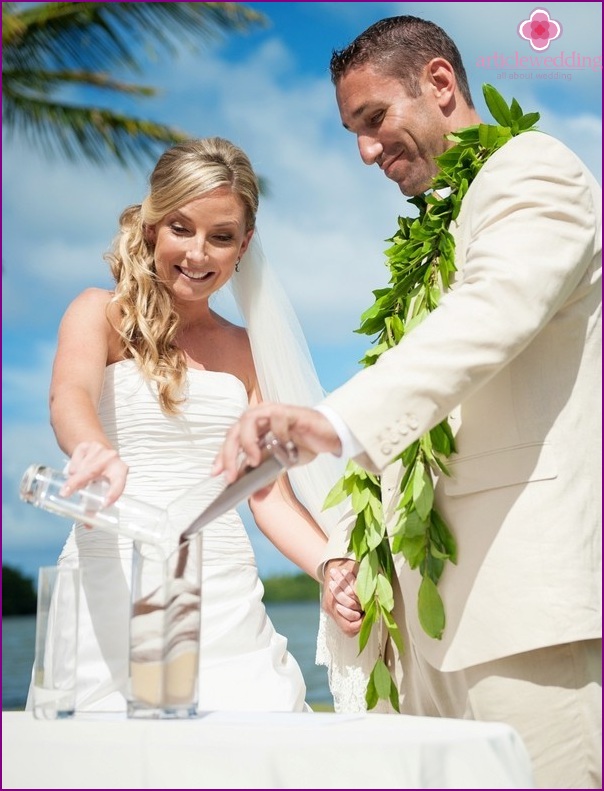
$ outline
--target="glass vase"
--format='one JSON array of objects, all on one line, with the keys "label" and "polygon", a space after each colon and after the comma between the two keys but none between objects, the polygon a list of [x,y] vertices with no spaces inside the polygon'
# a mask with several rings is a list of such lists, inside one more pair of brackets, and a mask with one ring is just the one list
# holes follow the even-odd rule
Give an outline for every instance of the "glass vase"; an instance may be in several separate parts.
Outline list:
[{"label": "glass vase", "polygon": [[128,718],[189,718],[197,715],[201,603],[201,559],[202,533],[198,534],[184,542],[166,558],[156,547],[147,543],[134,542],[130,624],[129,685]]}]

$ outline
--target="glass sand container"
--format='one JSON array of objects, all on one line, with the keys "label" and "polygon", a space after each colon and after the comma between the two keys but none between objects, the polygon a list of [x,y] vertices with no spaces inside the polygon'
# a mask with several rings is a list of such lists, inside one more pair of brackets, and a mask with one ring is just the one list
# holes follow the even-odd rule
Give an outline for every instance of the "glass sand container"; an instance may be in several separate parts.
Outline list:
[{"label": "glass sand container", "polygon": [[201,557],[202,533],[184,542],[167,558],[152,544],[134,542],[131,604],[128,712],[129,718],[189,718],[197,715],[201,601]]},{"label": "glass sand container", "polygon": [[80,577],[77,569],[54,566],[47,566],[39,568],[38,581],[34,662],[32,693],[32,708],[35,719],[60,719],[72,717],[75,711],[77,676],[77,655]]},{"label": "glass sand container", "polygon": [[19,493],[22,500],[42,509],[106,531],[129,537],[135,540],[159,544],[166,540],[169,534],[169,519],[166,511],[128,496],[124,495],[109,506],[105,505],[109,482],[104,479],[93,481],[83,488],[75,491],[69,495],[62,495],[62,490],[69,476],[65,473],[40,464],[32,464],[26,470],[21,480]]}]

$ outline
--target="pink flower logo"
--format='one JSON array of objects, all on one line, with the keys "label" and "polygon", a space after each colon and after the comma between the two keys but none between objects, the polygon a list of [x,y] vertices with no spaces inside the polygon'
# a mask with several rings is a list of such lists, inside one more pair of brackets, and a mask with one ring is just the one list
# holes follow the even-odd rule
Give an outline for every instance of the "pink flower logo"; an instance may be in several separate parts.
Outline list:
[{"label": "pink flower logo", "polygon": [[560,37],[562,30],[562,26],[550,17],[549,13],[546,9],[538,8],[533,11],[528,19],[521,22],[518,28],[518,32],[519,36],[528,41],[533,49],[537,51],[545,51],[549,46],[550,42]]}]

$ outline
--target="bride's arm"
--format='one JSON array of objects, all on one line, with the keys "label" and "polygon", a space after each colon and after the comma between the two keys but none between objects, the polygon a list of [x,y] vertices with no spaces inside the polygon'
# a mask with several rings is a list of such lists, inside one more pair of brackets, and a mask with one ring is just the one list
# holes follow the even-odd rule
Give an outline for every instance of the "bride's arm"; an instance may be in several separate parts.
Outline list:
[{"label": "bride's arm", "polygon": [[50,392],[50,419],[57,441],[62,450],[71,457],[69,465],[70,476],[65,493],[81,487],[95,478],[103,476],[109,479],[108,501],[114,501],[123,490],[128,468],[121,460],[105,434],[98,417],[97,410],[108,358],[112,330],[106,313],[111,293],[100,289],[88,289],[73,300],[64,315],[60,325],[57,352],[54,360]]},{"label": "bride's arm", "polygon": [[317,579],[317,569],[324,553],[327,540],[325,535],[306,509],[297,499],[294,494],[286,474],[284,474],[268,489],[252,496],[249,502],[255,521],[259,528],[280,552],[313,578]]},{"label": "bride's arm", "polygon": [[[317,574],[317,570],[324,556],[327,538],[319,526],[295,496],[285,473],[273,484],[272,488],[255,495],[250,500],[250,506],[258,527],[281,552],[310,576],[321,582]],[[333,567],[324,583],[324,607],[346,634],[357,635],[361,625],[362,609],[355,592],[356,574],[349,569]],[[352,565],[355,561],[343,561]]]},{"label": "bride's arm", "polygon": [[[313,578],[318,580],[317,569],[320,565],[324,555],[327,542],[327,537],[308,511],[295,495],[285,472],[270,486],[253,495],[248,502],[257,526],[281,553]],[[251,406],[258,404],[261,399],[250,352],[247,374],[251,384],[248,395]]]},{"label": "bride's arm", "polygon": [[[307,510],[296,497],[286,474],[282,474],[276,482],[253,495],[249,500],[249,505],[256,524],[263,533],[281,553],[313,578],[318,580],[317,569],[321,562],[327,542],[326,536]],[[261,400],[251,353],[248,344],[245,356],[245,378],[248,382],[248,398],[251,406],[258,404]]]}]

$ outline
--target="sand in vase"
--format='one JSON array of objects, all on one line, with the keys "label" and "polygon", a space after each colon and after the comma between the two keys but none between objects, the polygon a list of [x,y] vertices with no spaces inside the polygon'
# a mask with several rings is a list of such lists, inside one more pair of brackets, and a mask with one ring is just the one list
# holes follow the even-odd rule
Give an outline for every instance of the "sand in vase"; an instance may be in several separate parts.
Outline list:
[{"label": "sand in vase", "polygon": [[199,658],[201,599],[200,572],[201,537],[197,536],[187,546],[183,565],[183,550],[178,550],[165,560],[159,559],[156,554],[141,548],[135,552],[130,642],[130,693],[128,711],[130,717],[183,717],[196,716]]}]

